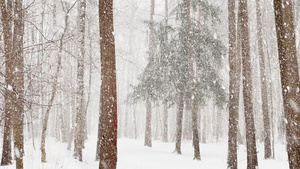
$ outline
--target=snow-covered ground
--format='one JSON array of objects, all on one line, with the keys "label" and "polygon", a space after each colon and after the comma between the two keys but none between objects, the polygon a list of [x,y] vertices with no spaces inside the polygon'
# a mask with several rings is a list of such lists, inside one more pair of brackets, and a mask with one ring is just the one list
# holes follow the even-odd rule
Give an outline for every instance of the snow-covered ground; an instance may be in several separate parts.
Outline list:
[{"label": "snow-covered ground", "polygon": [[[225,140],[219,143],[205,144],[201,144],[201,154],[202,160],[200,161],[193,160],[193,149],[191,141],[183,142],[182,145],[182,155],[180,155],[173,153],[174,147],[174,143],[163,143],[160,141],[153,141],[153,147],[151,148],[143,146],[143,140],[123,139],[118,139],[118,169],[200,169],[226,169],[227,144]],[[26,154],[24,158],[24,168],[27,169],[98,169],[98,162],[95,161],[96,145],[96,137],[90,137],[86,144],[86,148],[84,149],[83,162],[79,162],[72,157],[72,152],[67,150],[67,143],[56,142],[55,139],[48,139],[46,143],[47,157],[47,163],[40,163],[40,152],[38,145],[34,151],[31,142],[26,142]],[[258,144],[259,156],[259,169],[288,169],[287,155],[285,150],[285,146],[280,144],[276,144],[275,149],[276,156],[275,160],[263,160],[263,144]],[[246,168],[246,150],[245,146],[239,146],[238,153],[238,164],[241,169]],[[2,166],[0,169],[14,169],[16,166]],[[0,156],[2,151],[1,149],[0,149]]]}]

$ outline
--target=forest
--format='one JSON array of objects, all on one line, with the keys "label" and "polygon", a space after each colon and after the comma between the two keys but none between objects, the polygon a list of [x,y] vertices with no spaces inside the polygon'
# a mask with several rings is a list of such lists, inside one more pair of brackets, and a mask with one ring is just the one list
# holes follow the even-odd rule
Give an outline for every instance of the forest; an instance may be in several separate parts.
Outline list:
[{"label": "forest", "polygon": [[0,0],[0,141],[0,169],[82,169],[86,168],[113,169],[167,169],[171,168],[232,169],[244,168],[251,169],[300,169],[300,83],[299,79],[300,45],[300,1],[296,0],[49,0]]}]

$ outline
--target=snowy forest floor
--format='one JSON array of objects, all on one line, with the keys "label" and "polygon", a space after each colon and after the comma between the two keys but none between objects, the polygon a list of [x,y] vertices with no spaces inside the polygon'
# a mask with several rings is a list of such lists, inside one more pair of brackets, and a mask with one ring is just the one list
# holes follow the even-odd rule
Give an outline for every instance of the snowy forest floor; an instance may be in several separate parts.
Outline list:
[{"label": "snowy forest floor", "polygon": [[[160,141],[153,141],[153,147],[151,148],[143,146],[143,139],[138,140],[121,138],[123,139],[118,139],[118,169],[200,169],[226,169],[227,151],[227,144],[226,140],[217,143],[201,144],[200,148],[202,160],[200,161],[193,160],[193,149],[191,141],[183,141],[182,146],[182,155],[174,154],[173,151],[176,143],[163,143]],[[56,142],[54,138],[50,138],[46,140],[47,163],[41,163],[39,143],[34,151],[31,141],[26,141],[25,147],[24,168],[27,169],[98,169],[98,162],[95,161],[96,145],[96,136],[90,136],[86,143],[86,147],[83,152],[83,162],[74,159],[72,151],[67,151],[67,143]],[[285,150],[285,146],[281,144],[275,144],[275,160],[263,160],[263,144],[258,144],[258,152],[259,168],[264,169],[288,169],[287,155]],[[239,168],[246,168],[246,146],[240,145],[238,149],[238,162]],[[0,169],[15,169],[14,165],[10,166],[1,166]],[[0,147],[0,157],[2,152],[2,147]],[[37,143],[40,140],[36,140]]]}]

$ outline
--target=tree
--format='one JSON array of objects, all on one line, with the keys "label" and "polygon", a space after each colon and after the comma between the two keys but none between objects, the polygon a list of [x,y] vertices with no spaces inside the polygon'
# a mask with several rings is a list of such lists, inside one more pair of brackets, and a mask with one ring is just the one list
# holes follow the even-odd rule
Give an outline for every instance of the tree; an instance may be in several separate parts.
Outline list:
[{"label": "tree", "polygon": [[23,129],[24,113],[24,64],[23,47],[24,25],[24,21],[23,14],[24,16],[23,4],[23,0],[18,0],[20,1],[15,1],[14,6],[14,21],[13,26],[14,24],[13,37],[13,52],[11,60],[12,60],[12,86],[12,90],[14,91],[13,98],[13,102],[12,109],[14,109],[13,116],[13,128],[14,150],[14,154],[16,162],[16,169],[23,169],[24,144],[24,133]]},{"label": "tree", "polygon": [[227,168],[233,169],[237,169],[237,137],[238,125],[239,103],[240,80],[240,59],[238,54],[237,53],[237,38],[236,23],[235,0],[228,0],[228,12],[229,34],[229,64],[230,70],[229,74],[230,78],[229,83],[230,83],[229,90],[229,120],[228,143],[228,151]]},{"label": "tree", "polygon": [[274,9],[276,29],[277,36],[278,52],[280,67],[280,71],[282,90],[283,99],[286,122],[286,133],[287,147],[289,166],[290,169],[294,169],[299,168],[300,164],[300,145],[299,141],[300,135],[300,130],[299,126],[300,124],[299,111],[300,100],[299,86],[300,88],[298,66],[296,54],[297,54],[296,47],[295,31],[294,22],[294,16],[292,8],[292,3],[287,0],[274,0]]},{"label": "tree", "polygon": [[114,32],[113,17],[113,0],[99,0],[99,14],[100,36],[101,65],[101,93],[100,106],[101,110],[100,117],[100,133],[98,136],[98,140],[100,140],[100,156],[99,169],[116,169],[117,163],[117,130],[118,126],[117,121],[117,101],[116,78],[116,73],[115,50],[115,41],[113,33]]},{"label": "tree", "polygon": [[69,13],[71,10],[75,5],[77,1],[75,1],[71,7],[67,9],[64,20],[65,22],[65,26],[62,34],[59,40],[59,47],[57,65],[56,70],[53,81],[52,90],[50,99],[48,103],[47,109],[45,115],[43,119],[42,128],[41,147],[41,160],[42,162],[46,162],[46,151],[45,149],[46,135],[48,124],[49,117],[50,113],[55,97],[57,90],[58,82],[58,78],[61,68],[62,53],[63,49],[64,39],[68,30],[69,23],[68,22],[69,17]]},{"label": "tree", "polygon": [[263,115],[264,133],[264,158],[267,159],[271,158],[271,143],[270,136],[271,138],[270,129],[270,120],[268,106],[268,99],[267,86],[267,82],[265,64],[265,57],[263,49],[263,42],[262,21],[260,0],[256,0],[256,8],[257,30],[258,46],[258,50],[260,69],[261,88],[262,108]]},{"label": "tree", "polygon": [[[164,108],[163,121],[163,126],[162,139],[164,142],[168,142],[168,101],[166,98],[163,103]],[[169,16],[168,11],[169,13],[168,6],[168,0],[165,0],[165,29],[165,36],[163,40],[164,40],[164,45],[165,49],[167,49],[168,43],[168,18]],[[168,51],[166,50],[164,50],[163,55],[167,56],[168,55]],[[167,76],[166,73],[165,76]]]},{"label": "tree", "polygon": [[5,77],[6,84],[5,95],[4,115],[5,115],[3,143],[2,156],[1,161],[1,165],[7,165],[12,164],[11,144],[12,118],[13,111],[12,107],[13,99],[14,92],[10,89],[12,84],[12,64],[10,60],[11,60],[12,56],[12,21],[13,1],[9,0],[5,2],[5,0],[1,0],[0,2],[1,14],[1,19],[3,27],[4,41],[5,58],[6,60],[5,64],[6,68]]},{"label": "tree", "polygon": [[242,67],[243,65],[242,73],[244,78],[243,79],[243,94],[245,114],[246,132],[247,155],[247,169],[254,169],[258,166],[256,146],[255,131],[253,108],[252,85],[251,65],[250,44],[248,16],[247,1],[248,0],[239,0],[239,4],[240,6],[242,23],[241,26],[241,39],[243,39],[241,44],[242,48]]},{"label": "tree", "polygon": [[86,115],[85,111],[84,92],[84,69],[85,47],[85,30],[86,4],[86,0],[81,0],[79,4],[79,32],[80,36],[79,41],[80,54],[77,60],[77,83],[78,83],[76,99],[77,99],[76,118],[74,148],[75,152],[74,153],[74,157],[79,159],[79,161],[82,161],[82,150],[84,146],[85,132],[84,133],[85,127]]},{"label": "tree", "polygon": [[[150,31],[149,38],[149,59],[152,60],[154,59],[154,50],[155,46],[154,41],[154,19],[153,19],[155,8],[155,0],[151,0],[150,9],[150,16],[149,27]],[[151,108],[151,101],[152,100],[148,99],[146,101],[146,118],[145,135],[145,141],[144,145],[147,146],[152,147],[152,139],[151,132],[152,134],[151,125],[151,120],[152,122],[151,115],[152,113]]]}]

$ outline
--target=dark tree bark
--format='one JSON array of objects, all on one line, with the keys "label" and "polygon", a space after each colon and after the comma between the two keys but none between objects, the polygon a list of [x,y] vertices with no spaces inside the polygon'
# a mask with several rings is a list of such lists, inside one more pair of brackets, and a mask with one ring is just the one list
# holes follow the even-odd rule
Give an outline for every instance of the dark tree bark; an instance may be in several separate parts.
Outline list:
[{"label": "dark tree bark", "polygon": [[265,57],[263,49],[263,40],[262,23],[261,4],[260,0],[256,0],[256,7],[257,27],[258,49],[258,50],[260,69],[261,89],[262,107],[263,116],[264,132],[264,158],[267,159],[271,158],[271,150],[270,131],[270,119],[268,105],[268,103],[267,82],[265,64]]},{"label": "dark tree bark", "polygon": [[235,7],[236,5],[235,0],[228,0],[228,12],[229,34],[229,64],[230,70],[229,74],[230,78],[229,95],[229,120],[228,143],[228,151],[227,164],[227,168],[233,169],[237,169],[237,140],[238,124],[239,102],[240,80],[240,72],[239,68],[240,64],[237,64],[240,62],[238,57],[236,47],[237,49],[236,16]]},{"label": "dark tree bark", "polygon": [[152,109],[151,102],[152,101],[148,100],[146,102],[146,118],[145,133],[145,138],[144,145],[150,147],[152,147],[152,136],[151,123],[152,119],[151,121],[152,117],[151,119],[152,113]]},{"label": "dark tree bark", "polygon": [[252,85],[251,62],[250,48],[248,15],[247,0],[240,0],[239,3],[241,11],[241,17],[242,21],[241,28],[242,35],[241,33],[242,44],[241,42],[242,50],[242,63],[243,67],[242,71],[243,75],[243,94],[245,114],[246,132],[247,155],[247,169],[254,169],[258,166],[256,146],[255,131],[254,119],[253,110],[253,106]]},{"label": "dark tree bark", "polygon": [[117,101],[116,78],[116,72],[115,49],[115,41],[113,33],[114,32],[113,17],[113,0],[99,0],[99,13],[100,35],[101,67],[101,78],[102,82],[101,87],[101,113],[100,117],[101,121],[100,126],[100,135],[97,136],[100,141],[100,156],[99,169],[116,169],[117,165],[117,131],[118,127],[117,120]]},{"label": "dark tree bark", "polygon": [[299,76],[297,58],[295,33],[293,8],[290,0],[274,0],[275,19],[276,27],[277,38],[281,80],[283,100],[284,104],[285,117],[287,121],[286,128],[287,150],[288,154],[289,166],[290,169],[295,169],[299,168],[300,164],[300,145],[299,141],[300,135],[300,127],[299,104],[300,106]]},{"label": "dark tree bark", "polygon": [[79,4],[79,35],[80,33],[79,43],[80,55],[78,56],[77,63],[77,82],[78,84],[76,98],[76,107],[76,123],[75,128],[74,153],[74,157],[79,159],[79,161],[82,161],[82,150],[84,146],[85,133],[84,130],[85,130],[86,118],[85,104],[84,97],[84,69],[85,47],[85,28],[86,4],[86,0],[81,0]]},{"label": "dark tree bark", "polygon": [[176,140],[175,151],[177,154],[181,154],[181,147],[182,133],[182,129],[183,113],[184,105],[183,94],[179,94],[178,108],[176,122]]},{"label": "dark tree bark", "polygon": [[22,9],[23,1],[21,0],[15,1],[14,6],[14,18],[13,49],[13,53],[12,57],[13,63],[13,74],[12,72],[13,77],[12,82],[13,82],[12,89],[15,92],[13,97],[15,102],[13,102],[15,111],[12,118],[13,120],[13,128],[14,150],[14,154],[16,162],[16,169],[23,169],[24,144],[24,133],[23,129],[24,111],[24,69],[23,46],[24,25],[23,14],[23,7]]},{"label": "dark tree bark", "polygon": [[5,63],[6,69],[5,76],[6,86],[5,93],[4,98],[5,96],[4,115],[5,118],[4,123],[3,148],[2,151],[1,165],[8,165],[12,164],[11,144],[12,126],[12,120],[11,120],[13,112],[12,106],[14,93],[11,89],[10,91],[10,87],[12,84],[12,71],[13,73],[12,66],[11,58],[12,54],[12,7],[13,5],[11,0],[7,0],[5,3],[5,0],[1,0],[0,2],[1,14],[1,19],[3,28],[4,40],[4,44],[5,58],[6,62]]}]

